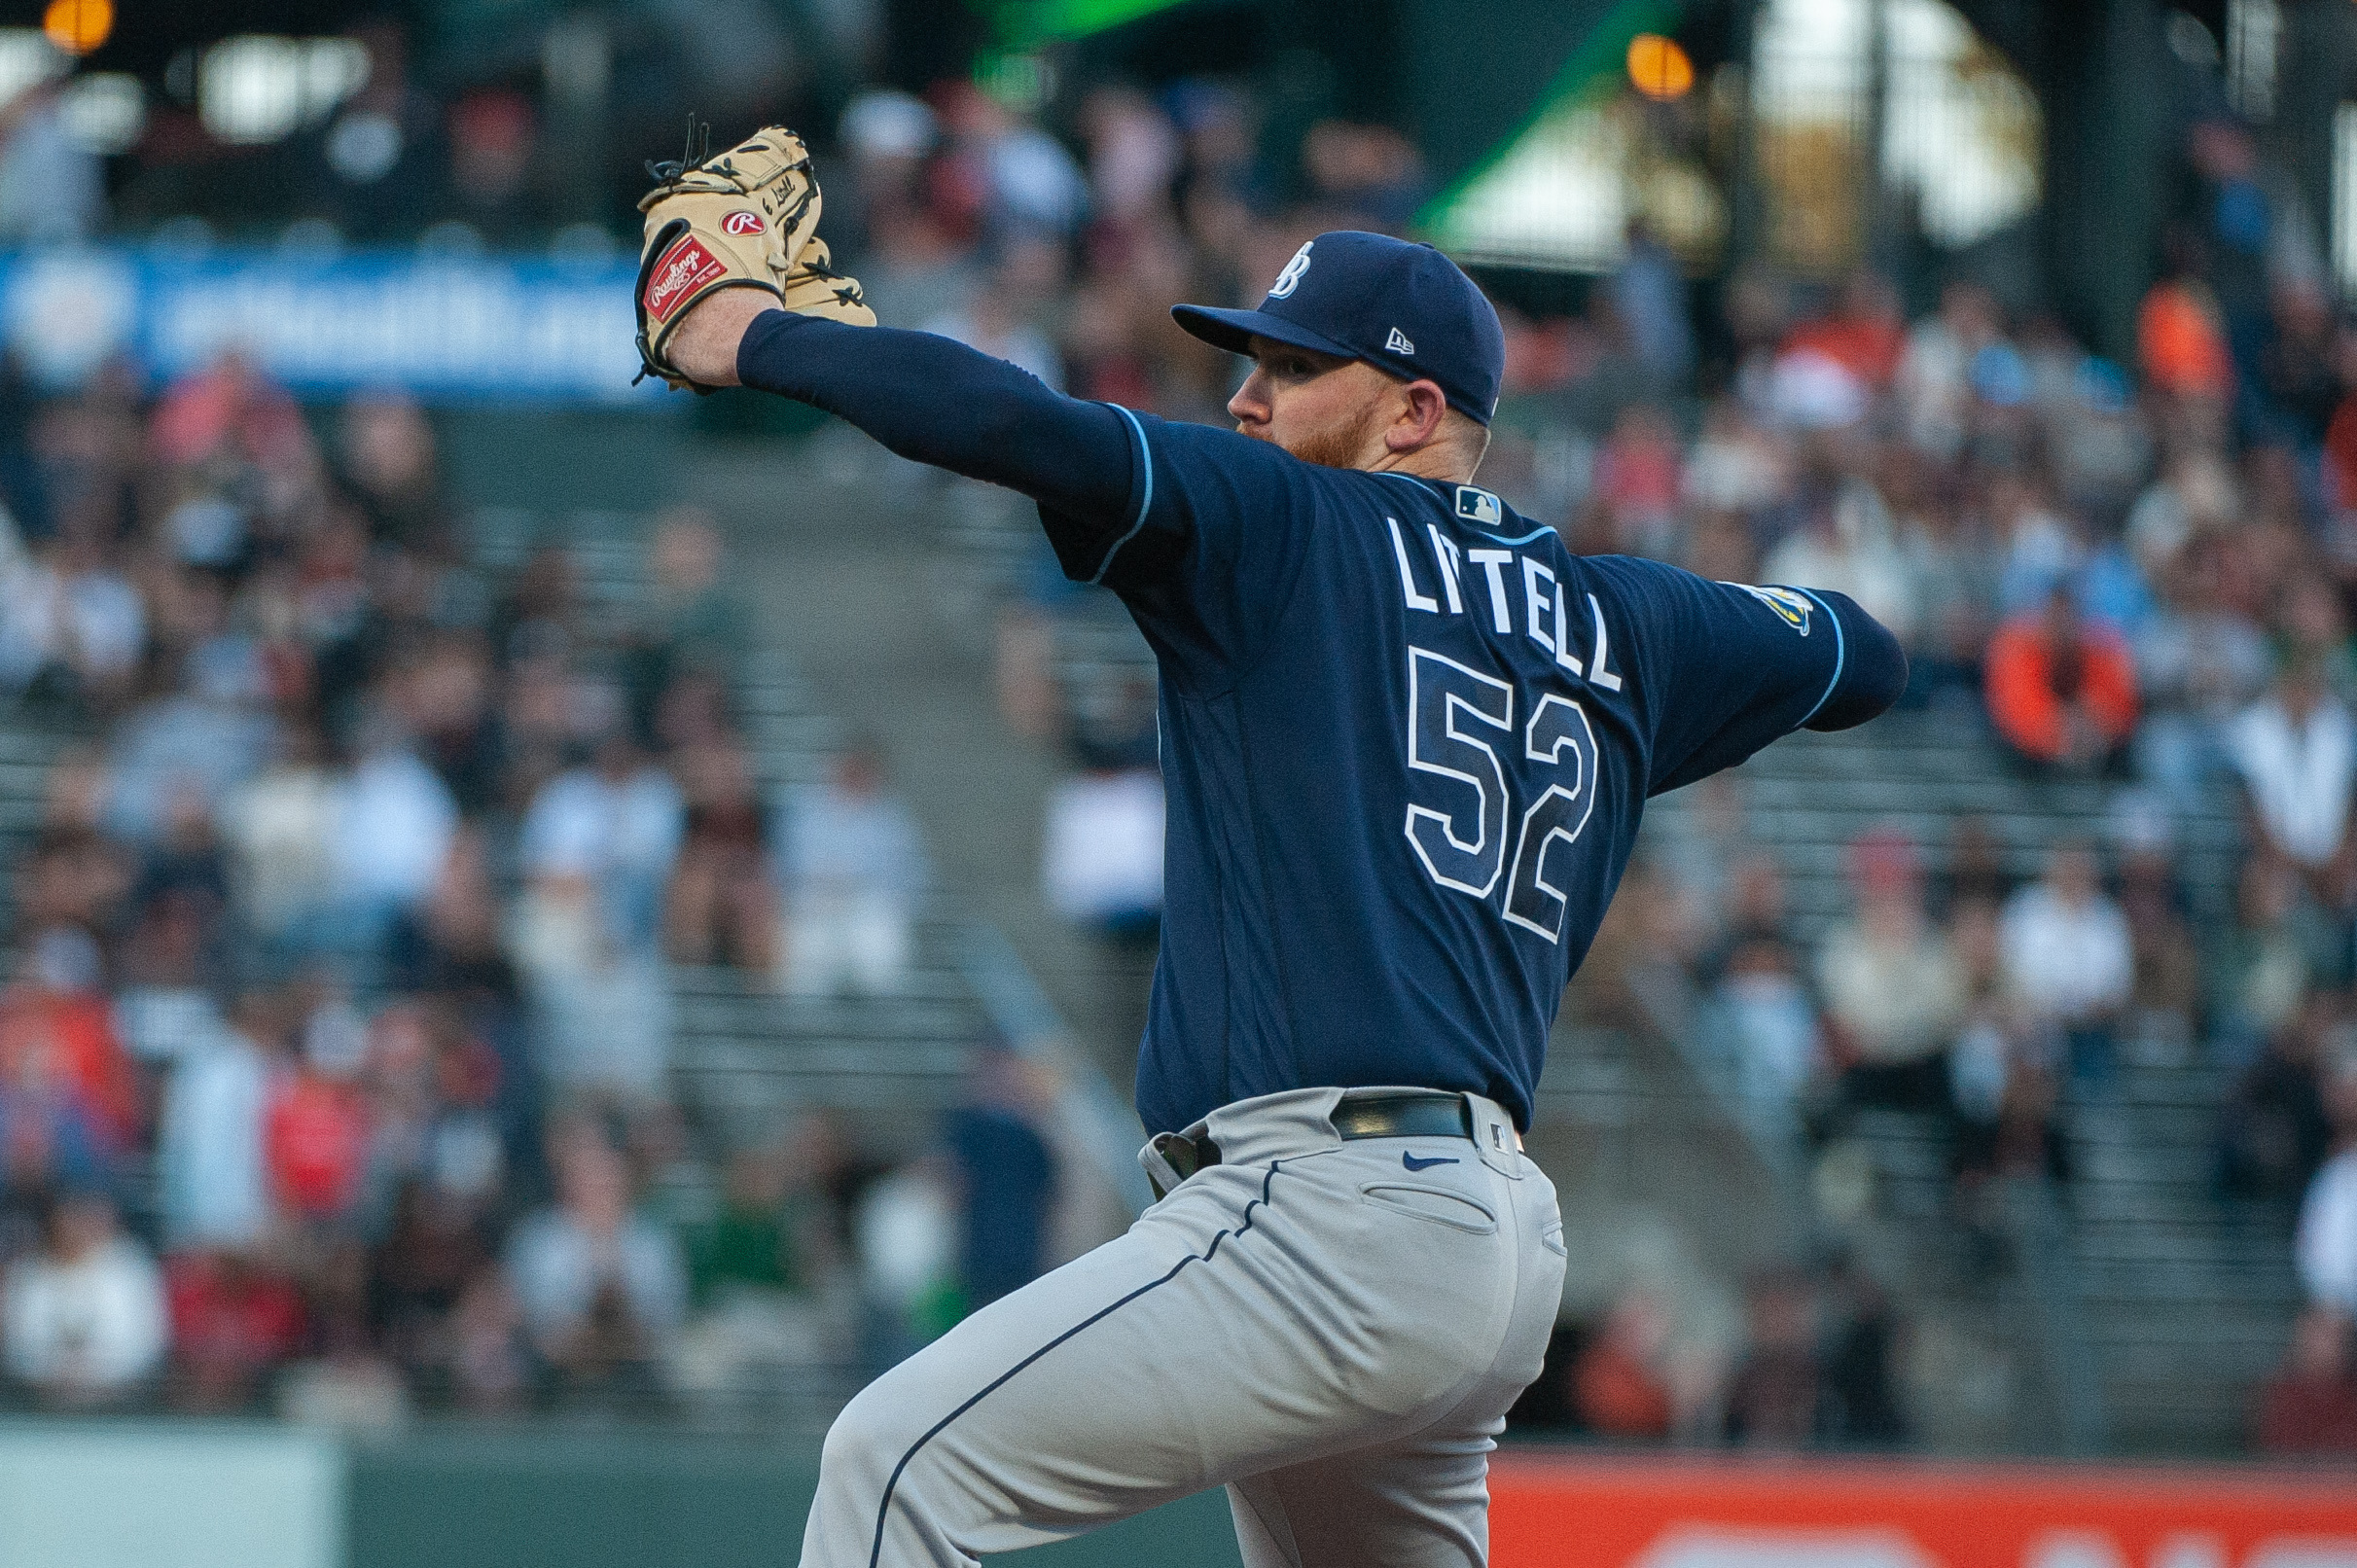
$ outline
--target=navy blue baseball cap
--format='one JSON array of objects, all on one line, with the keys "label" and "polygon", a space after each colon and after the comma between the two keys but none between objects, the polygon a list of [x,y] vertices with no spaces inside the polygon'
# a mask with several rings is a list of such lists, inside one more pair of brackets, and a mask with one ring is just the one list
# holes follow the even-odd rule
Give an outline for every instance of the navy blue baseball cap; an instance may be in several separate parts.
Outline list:
[{"label": "navy blue baseball cap", "polygon": [[1306,241],[1286,265],[1259,308],[1246,310],[1183,304],[1172,307],[1173,318],[1189,333],[1223,349],[1244,355],[1254,336],[1321,353],[1367,362],[1405,380],[1430,379],[1442,389],[1449,406],[1486,426],[1494,413],[1503,375],[1504,338],[1497,314],[1480,289],[1455,264],[1432,246],[1371,232],[1336,230]]}]

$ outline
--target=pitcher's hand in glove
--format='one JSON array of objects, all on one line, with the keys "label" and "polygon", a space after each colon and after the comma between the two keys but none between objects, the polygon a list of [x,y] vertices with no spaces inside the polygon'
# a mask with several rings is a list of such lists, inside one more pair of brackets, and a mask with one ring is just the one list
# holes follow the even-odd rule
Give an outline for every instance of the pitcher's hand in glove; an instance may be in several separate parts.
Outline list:
[{"label": "pitcher's hand in glove", "polygon": [[634,295],[643,370],[675,386],[709,387],[681,370],[666,353],[676,328],[697,303],[723,289],[760,288],[787,308],[865,326],[875,324],[856,281],[832,271],[827,247],[814,237],[822,202],[806,150],[798,135],[772,125],[720,156],[692,157],[649,167],[660,182],[639,204],[645,218],[641,267]]}]

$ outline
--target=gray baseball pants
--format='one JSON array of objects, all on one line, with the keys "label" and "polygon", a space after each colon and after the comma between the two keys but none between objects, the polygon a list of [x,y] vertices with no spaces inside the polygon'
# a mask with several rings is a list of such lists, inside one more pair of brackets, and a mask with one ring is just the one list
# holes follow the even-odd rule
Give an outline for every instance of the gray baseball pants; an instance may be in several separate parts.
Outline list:
[{"label": "gray baseball pants", "polygon": [[1216,1139],[1223,1161],[1188,1178],[1118,1238],[981,1310],[860,1393],[831,1428],[804,1545],[803,1568],[942,1568],[1076,1534],[1215,1485],[1227,1485],[1246,1568],[1478,1568],[1487,1560],[1486,1459],[1515,1397],[1535,1377],[1556,1314],[1565,1262],[1553,1186],[1521,1153],[1504,1112],[1476,1097],[1475,1140],[1423,1136],[1341,1140],[1331,1120],[1340,1089],[1295,1090],[1232,1104],[1189,1131]]}]

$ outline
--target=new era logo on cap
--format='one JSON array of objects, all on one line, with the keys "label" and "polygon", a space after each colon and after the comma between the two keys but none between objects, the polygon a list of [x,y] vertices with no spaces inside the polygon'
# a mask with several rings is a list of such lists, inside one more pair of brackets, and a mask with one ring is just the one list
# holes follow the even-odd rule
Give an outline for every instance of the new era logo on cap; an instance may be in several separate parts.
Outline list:
[{"label": "new era logo on cap", "polygon": [[1415,351],[1413,344],[1397,326],[1390,328],[1385,346],[1387,352],[1404,355],[1412,355]]}]

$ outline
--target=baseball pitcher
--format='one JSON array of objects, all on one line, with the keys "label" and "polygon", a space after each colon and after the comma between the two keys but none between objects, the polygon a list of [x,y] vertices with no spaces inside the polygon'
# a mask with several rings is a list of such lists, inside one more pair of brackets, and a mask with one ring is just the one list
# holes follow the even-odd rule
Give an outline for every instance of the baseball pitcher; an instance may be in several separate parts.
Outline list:
[{"label": "baseball pitcher", "polygon": [[1467,1568],[1486,1561],[1486,1457],[1513,1400],[1537,1374],[1558,1305],[1565,1252],[1553,1188],[1521,1150],[1553,1016],[1625,870],[1646,800],[1732,765],[1793,729],[1841,730],[1878,715],[1905,686],[1906,659],[1888,632],[1839,593],[1717,584],[1647,559],[1580,556],[1474,482],[1501,384],[1502,330],[1482,293],[1438,250],[1366,232],[1327,232],[1300,247],[1256,310],[1176,305],[1185,330],[1252,361],[1224,431],[1058,395],[1019,369],[936,336],[880,329],[812,236],[821,206],[800,142],[778,129],[669,176],[649,198],[638,307],[646,369],[679,385],[756,387],[831,410],[899,454],[1030,495],[1065,573],[1117,593],[1156,653],[1168,811],[1166,917],[1136,1082],[1158,1200],[1123,1236],[980,1311],[857,1396],[831,1430],[803,1550],[804,1568],[946,1567],[1068,1535],[1223,1484],[1251,1568]]}]

